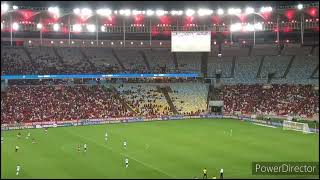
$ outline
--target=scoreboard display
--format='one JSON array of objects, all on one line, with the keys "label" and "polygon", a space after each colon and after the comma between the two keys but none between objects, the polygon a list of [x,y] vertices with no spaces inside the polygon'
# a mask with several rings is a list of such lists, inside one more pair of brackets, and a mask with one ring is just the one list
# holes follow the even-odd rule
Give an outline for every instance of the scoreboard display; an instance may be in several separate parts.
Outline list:
[{"label": "scoreboard display", "polygon": [[211,32],[209,31],[172,31],[171,36],[171,51],[174,52],[210,52],[211,50]]}]

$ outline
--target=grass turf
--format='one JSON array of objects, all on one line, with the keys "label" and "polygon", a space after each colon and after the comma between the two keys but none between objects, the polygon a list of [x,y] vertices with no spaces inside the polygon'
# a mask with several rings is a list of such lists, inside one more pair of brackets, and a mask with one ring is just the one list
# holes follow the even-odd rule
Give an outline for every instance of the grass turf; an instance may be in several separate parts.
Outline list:
[{"label": "grass turf", "polygon": [[[219,177],[219,169],[224,168],[224,178],[319,178],[319,176],[252,176],[251,171],[251,162],[256,161],[319,161],[319,134],[305,134],[293,131],[285,131],[280,128],[271,128],[259,126],[249,123],[236,120],[204,119],[192,119],[194,120],[161,121],[118,124],[112,124],[89,126],[50,128],[46,136],[43,129],[20,130],[1,132],[5,139],[1,147],[1,178],[191,178],[195,177],[202,178],[202,168],[208,168],[208,178]],[[20,176],[15,175],[17,163],[21,165]],[[129,166],[126,170],[124,162],[125,157],[129,157]],[[126,138],[129,148],[123,149],[123,142]],[[87,153],[83,152],[83,143],[88,145]],[[32,136],[36,138],[37,144],[31,144]],[[29,130],[31,137],[29,141],[25,138]],[[104,139],[104,134],[108,132],[108,143]],[[19,152],[15,153],[15,145],[20,146]],[[16,137],[18,132],[22,133],[21,140]],[[77,151],[77,144],[81,144],[81,152]],[[229,133],[232,128],[232,137]]]}]

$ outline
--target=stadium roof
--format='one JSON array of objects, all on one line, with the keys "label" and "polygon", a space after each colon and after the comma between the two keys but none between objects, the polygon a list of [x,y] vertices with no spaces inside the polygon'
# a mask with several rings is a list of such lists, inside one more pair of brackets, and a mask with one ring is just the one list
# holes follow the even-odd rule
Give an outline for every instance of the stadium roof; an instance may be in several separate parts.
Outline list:
[{"label": "stadium roof", "polygon": [[183,9],[188,8],[204,8],[202,7],[214,8],[218,7],[223,8],[228,8],[232,6],[236,6],[240,8],[248,6],[263,6],[261,5],[268,6],[266,5],[273,6],[282,6],[295,5],[299,3],[315,3],[318,1],[257,1],[89,1],[91,2],[85,1],[15,1],[14,4],[18,6],[43,7],[57,6],[65,8],[70,8],[72,9],[80,6],[92,8],[98,8],[102,6],[106,6],[113,9],[128,8],[164,8],[170,10],[170,9],[179,8]]}]

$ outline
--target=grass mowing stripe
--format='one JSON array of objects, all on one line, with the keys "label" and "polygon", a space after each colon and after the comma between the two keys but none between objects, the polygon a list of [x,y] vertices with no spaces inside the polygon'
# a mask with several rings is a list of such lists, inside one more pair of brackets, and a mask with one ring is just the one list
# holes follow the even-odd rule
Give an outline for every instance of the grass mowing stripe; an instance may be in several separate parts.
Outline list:
[{"label": "grass mowing stripe", "polygon": [[128,154],[120,153],[115,151],[111,148],[108,146],[105,145],[107,144],[99,144],[94,141],[92,141],[92,140],[78,134],[75,136],[78,136],[82,138],[82,139],[86,139],[95,144],[99,146],[103,146],[110,150],[110,151],[114,153],[118,153],[123,156],[124,155],[128,156],[129,157],[139,163],[147,167],[155,170],[171,178],[172,178],[174,177],[161,170],[152,166],[149,164],[143,162],[131,156],[126,155]]},{"label": "grass mowing stripe", "polygon": [[[85,126],[58,128],[50,128],[48,137],[44,135],[43,129],[18,130],[1,132],[5,139],[2,147],[1,178],[17,178],[15,174],[17,162],[22,165],[22,171],[18,178],[93,178],[129,178],[133,179],[142,178],[183,178],[202,177],[202,170],[205,166],[208,170],[208,177],[219,177],[219,171],[222,167],[225,171],[225,178],[298,178],[302,176],[252,176],[251,171],[251,161],[319,161],[319,134],[305,134],[293,131],[284,131],[280,128],[268,128],[241,121],[223,119],[197,119],[181,121],[161,121],[121,124],[109,124],[93,126]],[[29,130],[36,139],[38,144],[32,144],[24,138],[19,141],[16,137],[17,133],[21,132],[23,138]],[[128,156],[130,162],[132,158],[129,168],[125,169],[124,155]],[[129,145],[126,151],[123,147],[123,140],[128,140]],[[21,149],[17,155],[14,151],[14,145],[19,145]],[[103,137],[107,131],[111,138],[106,142]],[[85,142],[89,147],[85,154],[82,147]],[[76,146],[81,144],[81,152],[77,151]],[[316,178],[319,176],[303,176],[309,178]],[[232,137],[228,134],[233,130]]]}]

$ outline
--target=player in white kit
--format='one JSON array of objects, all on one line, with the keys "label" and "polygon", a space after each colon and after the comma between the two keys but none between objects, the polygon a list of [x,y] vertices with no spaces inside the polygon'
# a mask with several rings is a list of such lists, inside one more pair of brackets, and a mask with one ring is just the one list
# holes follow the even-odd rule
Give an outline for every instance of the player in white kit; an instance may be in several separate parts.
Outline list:
[{"label": "player in white kit", "polygon": [[29,138],[31,135],[31,133],[29,131],[26,137],[26,139],[30,139]]},{"label": "player in white kit", "polygon": [[127,147],[127,141],[124,141],[123,146],[124,144],[124,149],[128,148]]},{"label": "player in white kit", "polygon": [[2,145],[4,141],[4,137],[1,137],[1,143]]},{"label": "player in white kit", "polygon": [[106,131],[105,137],[105,141],[109,140],[108,139],[108,135]]},{"label": "player in white kit", "polygon": [[87,146],[88,145],[84,144],[84,152],[88,151],[87,150]]},{"label": "player in white kit", "polygon": [[127,157],[125,160],[125,167],[128,168],[128,163],[129,161]]},{"label": "player in white kit", "polygon": [[20,165],[18,163],[16,170],[16,175],[19,175],[20,169]]}]

